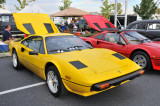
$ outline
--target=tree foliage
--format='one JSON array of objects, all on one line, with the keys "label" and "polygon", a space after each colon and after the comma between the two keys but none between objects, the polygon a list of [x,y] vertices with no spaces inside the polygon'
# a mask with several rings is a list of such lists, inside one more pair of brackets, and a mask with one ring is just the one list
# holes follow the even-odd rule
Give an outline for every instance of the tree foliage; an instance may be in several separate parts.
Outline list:
[{"label": "tree foliage", "polygon": [[122,4],[121,3],[117,3],[117,10],[118,14],[122,14],[123,10],[122,9]]},{"label": "tree foliage", "polygon": [[103,5],[99,8],[101,8],[102,15],[106,18],[109,19],[111,14],[113,14],[113,10],[115,9],[115,5],[108,2],[108,0],[103,0],[105,1],[101,0],[103,1]]},{"label": "tree foliage", "polygon": [[0,8],[4,8],[3,4],[6,3],[6,0],[0,0]]},{"label": "tree foliage", "polygon": [[136,13],[145,20],[145,19],[149,19],[153,16],[152,15],[156,13],[156,10],[158,6],[157,2],[154,2],[154,0],[142,0],[140,4],[135,6],[133,6],[133,11]]},{"label": "tree foliage", "polygon": [[160,14],[160,8],[157,8],[156,11],[157,14]]},{"label": "tree foliage", "polygon": [[25,7],[29,5],[29,2],[37,1],[35,0],[17,0],[20,6],[19,7],[15,5],[16,9],[16,10],[20,11],[25,8]]},{"label": "tree foliage", "polygon": [[69,8],[72,2],[73,1],[67,0],[63,0],[61,1],[63,4],[63,6],[59,6],[59,10],[61,11],[67,8]]}]

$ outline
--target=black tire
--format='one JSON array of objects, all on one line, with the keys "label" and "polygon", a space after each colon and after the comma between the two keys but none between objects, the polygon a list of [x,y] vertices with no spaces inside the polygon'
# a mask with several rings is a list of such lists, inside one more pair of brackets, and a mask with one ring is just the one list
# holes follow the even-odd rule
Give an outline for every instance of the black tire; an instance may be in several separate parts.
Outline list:
[{"label": "black tire", "polygon": [[[137,63],[135,60],[136,56],[141,56],[145,58],[146,60],[146,64],[144,68],[141,68],[147,71],[151,70],[152,67],[151,60],[147,53],[146,53],[142,51],[138,51],[136,52],[131,56],[131,60],[132,60],[136,63],[138,64],[140,62]],[[141,65],[140,64],[140,66],[141,66]]]},{"label": "black tire", "polygon": [[[66,89],[62,81],[61,77],[57,68],[53,66],[50,66],[47,70],[46,76],[46,80],[48,88],[51,94],[56,97],[62,96],[66,94],[67,94],[68,91]],[[49,73],[52,72],[57,76],[58,82],[57,80],[58,84],[57,88],[58,88],[57,92],[53,92],[53,88],[52,90],[49,86]],[[52,79],[52,84],[54,82],[55,83]]]},{"label": "black tire", "polygon": [[[19,60],[16,50],[13,50],[12,56],[12,60],[13,66],[15,69],[19,69],[23,67]],[[13,62],[16,61],[16,63]],[[15,58],[16,60],[13,59]],[[14,56],[15,56],[16,57],[14,57]]]}]

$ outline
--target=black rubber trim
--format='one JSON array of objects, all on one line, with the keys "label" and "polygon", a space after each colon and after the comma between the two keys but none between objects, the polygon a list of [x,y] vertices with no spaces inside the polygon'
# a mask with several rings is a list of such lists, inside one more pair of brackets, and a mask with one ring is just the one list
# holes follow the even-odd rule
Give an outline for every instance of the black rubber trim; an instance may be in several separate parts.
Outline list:
[{"label": "black rubber trim", "polygon": [[127,58],[123,56],[118,53],[114,53],[116,54],[111,54],[114,56],[122,60],[123,59]]},{"label": "black rubber trim", "polygon": [[63,78],[61,78],[61,79],[69,82],[74,84],[86,87],[90,87],[92,86],[87,86],[83,85],[70,81]]},{"label": "black rubber trim", "polygon": [[50,23],[44,23],[45,26],[49,34],[50,33],[54,33],[53,29]]},{"label": "black rubber trim", "polygon": [[110,86],[108,88],[104,88],[107,89],[111,86],[117,86],[121,84],[123,82],[127,80],[131,80],[135,78],[140,76],[140,73],[138,73],[142,70],[138,70],[138,71],[125,75],[111,80],[102,82],[97,84],[92,85],[91,90],[92,91],[100,91],[105,89],[100,89],[100,86],[101,84],[110,83]]},{"label": "black rubber trim", "polygon": [[35,32],[31,24],[32,23],[25,23],[27,24],[23,24],[23,25],[30,34],[30,35],[35,34]]},{"label": "black rubber trim", "polygon": [[68,62],[78,69],[86,68],[87,66],[79,61],[70,61],[72,62]]}]

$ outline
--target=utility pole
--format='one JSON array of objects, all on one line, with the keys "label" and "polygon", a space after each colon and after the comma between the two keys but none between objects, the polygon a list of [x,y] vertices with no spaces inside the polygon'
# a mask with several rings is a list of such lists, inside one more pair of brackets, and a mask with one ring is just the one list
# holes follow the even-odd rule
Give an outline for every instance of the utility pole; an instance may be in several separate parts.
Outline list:
[{"label": "utility pole", "polygon": [[117,0],[115,0],[115,10],[114,23],[115,27],[117,27]]},{"label": "utility pole", "polygon": [[125,0],[125,19],[124,28],[128,27],[127,26],[127,10],[128,4],[128,0]]}]

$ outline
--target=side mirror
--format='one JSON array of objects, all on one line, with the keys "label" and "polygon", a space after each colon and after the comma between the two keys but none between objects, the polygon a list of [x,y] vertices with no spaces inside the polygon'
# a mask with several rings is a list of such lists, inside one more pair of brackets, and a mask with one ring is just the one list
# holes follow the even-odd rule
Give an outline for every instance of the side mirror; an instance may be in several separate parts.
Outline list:
[{"label": "side mirror", "polygon": [[39,54],[35,51],[29,51],[29,55],[37,55]]},{"label": "side mirror", "polygon": [[125,44],[121,42],[117,42],[117,44],[122,45],[124,46]]}]

